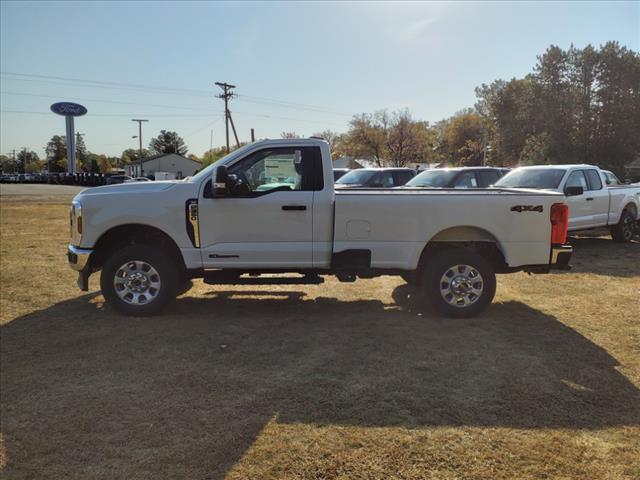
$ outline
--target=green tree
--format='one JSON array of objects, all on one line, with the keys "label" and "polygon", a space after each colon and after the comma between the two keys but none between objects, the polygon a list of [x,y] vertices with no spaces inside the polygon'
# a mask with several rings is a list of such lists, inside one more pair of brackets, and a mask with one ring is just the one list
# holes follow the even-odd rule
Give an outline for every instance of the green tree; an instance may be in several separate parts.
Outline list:
[{"label": "green tree", "polygon": [[155,138],[152,139],[149,145],[149,150],[153,155],[160,154],[174,153],[185,156],[188,152],[188,148],[185,144],[183,139],[174,131],[161,130],[160,134]]},{"label": "green tree", "polygon": [[488,141],[488,133],[483,119],[478,113],[471,109],[459,112],[448,121],[444,129],[444,138],[449,159],[452,164],[457,165],[476,166],[483,164],[484,154],[484,148]]},{"label": "green tree", "polygon": [[329,148],[331,153],[332,160],[335,160],[341,156],[342,152],[343,135],[331,130],[327,129],[326,130],[313,134],[314,137],[322,138],[329,144]]},{"label": "green tree", "polygon": [[[126,165],[131,164],[137,162],[140,158],[140,153],[139,149],[130,148],[123,151],[121,155],[120,159],[118,163],[120,165]],[[145,158],[149,156],[149,150],[143,148],[142,153],[142,158]]]},{"label": "green tree", "polygon": [[54,135],[45,147],[47,157],[48,167],[51,172],[61,172],[66,170],[67,166],[66,136]]},{"label": "green tree", "polygon": [[13,158],[5,155],[0,155],[0,166],[3,173],[13,173],[17,172],[17,162],[14,161]]},{"label": "green tree", "polygon": [[640,155],[640,80],[640,55],[614,42],[609,42],[599,48],[589,45],[582,49],[572,46],[566,51],[552,45],[539,57],[533,72],[522,79],[513,79],[507,83],[501,80],[476,88],[477,101],[476,108],[489,126],[489,140],[497,157],[508,164],[540,162],[557,163],[592,163],[611,169],[622,175],[624,165]]},{"label": "green tree", "polygon": [[84,141],[84,134],[76,133],[75,149],[76,151],[76,162],[79,167],[80,171],[88,171],[87,165],[89,152]]},{"label": "green tree", "polygon": [[[19,171],[25,173],[29,171],[37,171],[33,169],[38,167],[39,163],[34,162],[39,162],[39,158],[36,152],[26,149],[22,149],[17,155],[17,162]],[[35,165],[30,166],[33,162]]]}]

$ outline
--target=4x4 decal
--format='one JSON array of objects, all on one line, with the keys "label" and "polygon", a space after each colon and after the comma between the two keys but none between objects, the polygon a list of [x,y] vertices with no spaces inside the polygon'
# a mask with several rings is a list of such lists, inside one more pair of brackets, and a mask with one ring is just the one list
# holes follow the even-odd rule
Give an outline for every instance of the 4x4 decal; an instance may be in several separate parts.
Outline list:
[{"label": "4x4 decal", "polygon": [[512,207],[511,206],[511,211],[522,213],[520,212],[537,212],[542,213],[543,211],[543,206],[541,205],[517,205]]}]

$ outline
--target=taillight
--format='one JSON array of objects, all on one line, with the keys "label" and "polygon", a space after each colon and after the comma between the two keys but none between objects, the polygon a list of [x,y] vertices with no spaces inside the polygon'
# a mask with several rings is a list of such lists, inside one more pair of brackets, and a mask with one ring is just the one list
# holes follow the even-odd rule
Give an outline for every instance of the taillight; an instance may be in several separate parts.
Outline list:
[{"label": "taillight", "polygon": [[569,213],[568,206],[564,204],[557,203],[552,205],[550,217],[552,227],[551,234],[551,244],[562,244],[566,243],[568,228]]}]

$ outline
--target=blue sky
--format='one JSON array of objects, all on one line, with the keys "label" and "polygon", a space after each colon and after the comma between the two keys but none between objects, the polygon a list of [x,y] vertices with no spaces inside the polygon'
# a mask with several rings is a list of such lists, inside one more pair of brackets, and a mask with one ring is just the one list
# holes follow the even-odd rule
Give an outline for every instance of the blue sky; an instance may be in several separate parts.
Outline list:
[{"label": "blue sky", "polygon": [[[137,128],[130,118],[149,118],[143,132],[144,144],[162,129],[174,130],[184,137],[191,152],[201,155],[209,146],[212,128],[214,147],[224,144],[222,101],[213,96],[219,92],[215,80],[236,84],[239,97],[230,104],[241,140],[248,140],[251,126],[259,137],[278,137],[283,130],[308,136],[325,128],[344,131],[352,114],[408,107],[417,118],[435,122],[475,103],[474,87],[501,78],[521,77],[532,70],[538,56],[552,43],[566,48],[572,43],[579,47],[615,40],[636,51],[640,50],[640,2],[468,2],[450,3],[246,2],[232,3],[182,2],[1,2],[0,7],[0,94],[0,154],[27,146],[44,157],[43,147],[53,134],[64,134],[64,119],[49,112],[49,106],[57,100],[76,100],[87,107],[90,113],[76,121],[76,130],[84,133],[87,146],[92,152],[118,155],[126,148],[137,147]],[[89,86],[78,79],[105,82]]]}]

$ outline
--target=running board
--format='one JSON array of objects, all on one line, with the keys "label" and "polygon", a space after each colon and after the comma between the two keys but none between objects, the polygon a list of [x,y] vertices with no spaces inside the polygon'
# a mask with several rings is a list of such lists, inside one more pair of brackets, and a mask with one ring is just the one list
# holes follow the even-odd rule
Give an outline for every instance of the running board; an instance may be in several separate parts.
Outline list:
[{"label": "running board", "polygon": [[224,273],[205,273],[203,280],[204,284],[217,285],[318,285],[324,283],[324,279],[316,275],[307,275],[299,277],[267,277],[253,276],[247,277],[235,276]]}]

